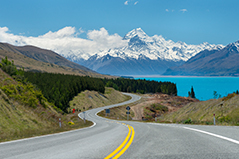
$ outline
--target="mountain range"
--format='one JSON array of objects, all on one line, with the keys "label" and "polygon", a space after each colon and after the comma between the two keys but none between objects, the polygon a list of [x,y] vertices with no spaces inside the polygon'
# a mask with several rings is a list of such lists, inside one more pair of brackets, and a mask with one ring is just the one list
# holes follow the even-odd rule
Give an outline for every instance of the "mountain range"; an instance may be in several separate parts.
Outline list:
[{"label": "mountain range", "polygon": [[126,45],[118,48],[113,48],[106,50],[100,50],[94,54],[90,56],[85,56],[85,53],[81,52],[73,52],[61,54],[63,56],[72,61],[82,65],[102,74],[121,75],[147,75],[160,74],[164,73],[167,69],[174,66],[178,66],[182,64],[189,59],[194,56],[201,51],[207,49],[207,50],[220,49],[224,47],[223,45],[210,44],[206,42],[198,45],[189,45],[183,42],[174,42],[171,40],[166,40],[160,35],[155,35],[151,37],[146,34],[141,28],[137,28],[132,30],[123,37],[123,40],[127,41]]},{"label": "mountain range", "polygon": [[236,42],[229,44],[225,47],[221,49],[213,50],[206,50],[202,51],[190,59],[182,65],[180,66],[170,68],[163,74],[166,75],[172,75],[193,76],[239,76],[239,41],[236,41]]}]

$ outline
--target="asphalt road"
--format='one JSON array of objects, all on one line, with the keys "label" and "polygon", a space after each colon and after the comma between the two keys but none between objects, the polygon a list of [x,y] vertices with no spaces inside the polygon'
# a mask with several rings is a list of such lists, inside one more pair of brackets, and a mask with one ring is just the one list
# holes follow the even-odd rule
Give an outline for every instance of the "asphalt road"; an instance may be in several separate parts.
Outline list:
[{"label": "asphalt road", "polygon": [[[141,98],[132,94],[132,100],[123,103],[90,110],[85,113],[87,120],[91,120],[95,122],[93,127],[57,134],[28,139],[14,141],[10,142],[0,143],[0,159],[34,159],[38,158],[55,159],[79,159],[104,158],[115,152],[113,157],[121,155],[121,158],[129,159],[134,158],[138,159],[143,158],[147,159],[149,158],[184,159],[212,159],[216,159],[220,158],[224,159],[231,158],[239,159],[239,127],[213,126],[182,125],[170,124],[160,124],[136,122],[131,122],[125,121],[119,122],[99,117],[94,114],[103,109],[130,103]],[[83,115],[81,112],[80,116],[82,119]],[[122,123],[125,123],[129,125],[120,124]],[[124,148],[126,151],[122,152]]]}]

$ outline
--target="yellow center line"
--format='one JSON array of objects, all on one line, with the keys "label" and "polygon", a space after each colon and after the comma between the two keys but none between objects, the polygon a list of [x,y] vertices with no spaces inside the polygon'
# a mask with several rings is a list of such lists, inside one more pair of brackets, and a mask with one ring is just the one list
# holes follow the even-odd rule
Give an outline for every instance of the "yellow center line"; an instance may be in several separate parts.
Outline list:
[{"label": "yellow center line", "polygon": [[114,159],[118,159],[129,147],[133,141],[135,133],[135,132],[132,126],[128,125],[132,130],[132,132],[131,137],[129,141],[123,149],[116,155],[114,155],[116,156],[112,158]]},{"label": "yellow center line", "polygon": [[[135,132],[134,131],[133,127],[129,125],[127,125],[129,129],[129,131],[125,139],[121,145],[110,154],[106,157],[103,159],[108,159],[112,157],[114,158],[112,159],[116,159],[118,158],[128,149],[132,142],[134,137]],[[113,155],[118,154],[115,156]]]}]

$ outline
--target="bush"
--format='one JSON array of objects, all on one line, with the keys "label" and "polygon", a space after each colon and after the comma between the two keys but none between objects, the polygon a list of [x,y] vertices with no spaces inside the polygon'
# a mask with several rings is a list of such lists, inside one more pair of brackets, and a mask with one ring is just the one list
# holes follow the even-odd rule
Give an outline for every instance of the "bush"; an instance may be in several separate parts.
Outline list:
[{"label": "bush", "polygon": [[159,104],[152,104],[151,107],[156,110],[158,110],[162,112],[167,112],[168,111],[168,107],[162,105],[158,103]]},{"label": "bush", "polygon": [[232,121],[232,118],[228,116],[225,116],[221,117],[217,120],[222,123],[222,122],[226,122],[227,123]]},{"label": "bush", "polygon": [[70,125],[74,125],[74,123],[75,122],[71,121],[67,123]]},{"label": "bush", "polygon": [[2,87],[0,87],[8,97],[13,98],[16,100],[17,100],[22,103],[31,107],[36,108],[39,103],[44,107],[46,108],[48,106],[44,103],[48,100],[46,100],[41,92],[42,91],[35,90],[35,87],[31,84],[29,83],[25,85],[19,82],[17,85],[12,84],[6,85],[5,85]]},{"label": "bush", "polygon": [[190,118],[186,120],[182,123],[187,124],[191,124],[192,122],[191,118]]},{"label": "bush", "polygon": [[227,95],[227,96],[222,99],[222,101],[226,101],[236,96],[236,94],[234,93],[230,94]]}]

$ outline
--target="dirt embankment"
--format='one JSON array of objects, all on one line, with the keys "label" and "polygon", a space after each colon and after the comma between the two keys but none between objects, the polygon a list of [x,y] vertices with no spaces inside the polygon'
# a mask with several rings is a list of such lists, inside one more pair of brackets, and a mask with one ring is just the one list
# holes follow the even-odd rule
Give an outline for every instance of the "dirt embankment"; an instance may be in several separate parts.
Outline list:
[{"label": "dirt embankment", "polygon": [[189,103],[194,102],[198,102],[199,100],[187,97],[173,96],[168,95],[164,94],[154,94],[150,95],[148,94],[143,96],[144,101],[131,107],[131,108],[134,113],[133,121],[134,120],[152,120],[156,117],[162,116],[162,115],[176,111]]}]

